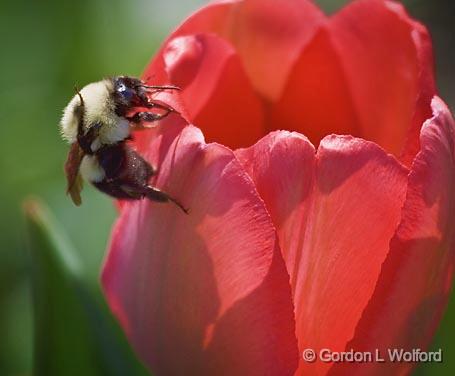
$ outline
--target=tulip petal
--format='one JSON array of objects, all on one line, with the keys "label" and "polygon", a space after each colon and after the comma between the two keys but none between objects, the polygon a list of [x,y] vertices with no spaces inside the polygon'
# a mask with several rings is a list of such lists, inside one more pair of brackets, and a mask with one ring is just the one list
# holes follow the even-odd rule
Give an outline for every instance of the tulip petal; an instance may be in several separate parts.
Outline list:
[{"label": "tulip petal", "polygon": [[313,39],[306,47],[300,56],[288,78],[288,83],[282,97],[272,108],[271,115],[266,125],[269,131],[277,129],[286,129],[298,131],[304,134],[317,145],[327,135],[332,133],[362,136],[361,126],[346,77],[338,55],[335,50],[327,27],[322,27]]},{"label": "tulip petal", "polygon": [[[109,304],[119,319],[135,349],[152,371],[158,374],[233,375],[292,375],[297,366],[298,356],[289,277],[280,252],[275,231],[268,214],[251,180],[229,149],[216,144],[205,144],[199,129],[189,126],[179,131],[178,127],[168,129],[152,141],[150,159],[162,158],[156,185],[180,200],[191,211],[187,216],[171,204],[160,204],[144,201],[126,204],[114,229],[110,250],[103,270],[102,281]],[[167,151],[159,157],[160,150]]]},{"label": "tulip petal", "polygon": [[325,135],[332,133],[354,135],[377,143],[390,153],[401,158],[406,165],[410,165],[419,147],[418,139],[421,125],[431,114],[430,102],[435,92],[431,43],[426,28],[411,19],[400,4],[381,0],[359,0],[351,3],[320,27],[310,42],[306,44],[287,78],[288,82],[282,96],[274,105],[268,125],[268,130],[285,128],[298,131],[308,136],[313,143],[318,144]]},{"label": "tulip petal", "polygon": [[[431,99],[435,93],[435,89],[431,45],[427,31],[424,26],[410,19],[403,7],[396,2],[371,0],[360,0],[350,4],[334,16],[330,24],[332,40],[340,58],[357,112],[362,128],[362,137],[375,142],[397,157],[406,152],[405,143],[410,143],[409,147],[417,153],[418,147],[412,135],[418,140],[418,131],[425,120],[431,116]],[[405,161],[411,162],[408,157]]]},{"label": "tulip petal", "polygon": [[326,19],[325,15],[311,2],[307,0],[284,1],[266,0],[249,0],[247,1],[219,1],[204,8],[191,17],[174,33],[172,37],[203,32],[213,32],[233,44],[241,57],[247,73],[256,91],[271,102],[280,96],[285,84],[289,72],[298,56],[300,50],[311,38],[320,23]]},{"label": "tulip petal", "polygon": [[[317,351],[324,347],[341,352],[352,337],[361,314],[373,292],[381,266],[387,254],[389,242],[399,221],[405,194],[407,170],[375,144],[351,137],[329,136],[323,139],[317,153],[307,139],[297,133],[275,132],[266,137],[251,148],[237,151],[237,156],[250,174],[271,215],[278,232],[282,251],[291,279],[294,297],[297,336],[300,352],[309,347]],[[297,374],[323,375],[330,367],[330,363],[305,363],[301,360]]]},{"label": "tulip petal", "polygon": [[[263,134],[263,113],[262,104],[253,90],[238,55],[235,50],[229,43],[213,34],[192,34],[194,35],[177,37],[169,40],[161,54],[164,61],[164,68],[171,82],[182,89],[182,98],[191,120],[195,124],[203,130],[205,138],[209,141],[217,141],[234,148],[251,145]],[[150,72],[158,70],[155,64],[151,66]]]},{"label": "tulip petal", "polygon": [[[387,348],[410,350],[419,348],[423,350],[427,348],[436,329],[448,300],[453,282],[455,263],[455,176],[455,122],[446,106],[438,97],[432,101],[433,117],[425,123],[422,129],[420,141],[422,148],[414,161],[410,175],[406,199],[402,212],[402,220],[390,244],[390,250],[383,265],[374,294],[363,314],[354,337],[347,347],[362,351],[379,348],[383,357],[387,357]],[[376,374],[408,374],[415,364],[404,362],[357,365],[337,365],[332,372],[336,374],[357,374],[361,367],[362,374],[372,374],[372,367]]]}]

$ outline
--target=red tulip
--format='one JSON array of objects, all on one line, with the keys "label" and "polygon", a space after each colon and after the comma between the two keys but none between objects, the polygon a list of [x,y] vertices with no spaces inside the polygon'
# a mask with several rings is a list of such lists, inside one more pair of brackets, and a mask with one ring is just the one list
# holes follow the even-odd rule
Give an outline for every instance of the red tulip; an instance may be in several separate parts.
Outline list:
[{"label": "red tulip", "polygon": [[305,362],[301,354],[306,349],[338,351],[379,349],[384,358],[388,349],[426,349],[438,325],[452,287],[455,259],[455,122],[446,105],[435,95],[431,43],[425,27],[411,19],[399,3],[379,0],[355,1],[330,18],[306,0],[223,0],[204,7],[187,20],[168,38],[143,75],[153,83],[172,83],[183,88],[180,104],[172,96],[162,97],[180,110],[190,126],[178,115],[171,115],[155,130],[136,134],[135,146],[160,170],[154,184],[172,194],[191,210],[188,216],[173,206],[145,201],[124,204],[115,228],[101,280],[108,300],[139,356],[157,375],[245,375],[402,374],[410,372],[416,363],[390,361],[357,363]]}]

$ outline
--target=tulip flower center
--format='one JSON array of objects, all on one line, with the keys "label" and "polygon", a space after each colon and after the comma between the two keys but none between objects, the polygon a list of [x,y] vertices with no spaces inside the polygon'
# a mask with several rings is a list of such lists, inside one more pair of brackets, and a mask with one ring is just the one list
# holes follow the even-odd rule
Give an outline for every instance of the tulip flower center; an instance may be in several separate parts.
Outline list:
[{"label": "tulip flower center", "polygon": [[[318,28],[292,60],[283,54],[283,64],[273,65],[265,58],[261,60],[255,55],[263,53],[265,43],[260,50],[253,40],[249,49],[237,41],[232,42],[214,34],[203,33],[175,37],[168,42],[163,51],[164,66],[170,82],[182,88],[182,95],[192,123],[202,129],[207,142],[219,142],[234,149],[250,146],[272,130],[283,130],[297,131],[308,137],[316,147],[325,136],[333,134],[350,135],[374,142],[409,165],[418,148],[418,136],[422,123],[431,116],[430,103],[433,92],[431,81],[427,92],[421,93],[419,85],[422,74],[416,54],[415,43],[407,30],[400,30],[377,43],[371,35],[373,42],[378,44],[369,50],[356,39],[346,33],[340,37],[327,26]],[[345,48],[345,43],[353,43],[350,48]]]}]

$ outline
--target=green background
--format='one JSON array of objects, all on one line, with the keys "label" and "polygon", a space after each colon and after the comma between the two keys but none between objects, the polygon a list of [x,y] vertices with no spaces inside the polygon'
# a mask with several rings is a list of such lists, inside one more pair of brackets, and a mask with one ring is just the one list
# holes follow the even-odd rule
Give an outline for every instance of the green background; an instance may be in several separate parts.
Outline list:
[{"label": "green background", "polygon": [[[25,226],[21,208],[23,200],[31,195],[42,197],[67,232],[78,253],[91,289],[99,294],[98,276],[115,211],[110,200],[89,187],[84,190],[84,206],[75,208],[66,196],[62,165],[68,149],[59,137],[57,125],[63,108],[73,94],[73,84],[81,86],[104,76],[119,74],[140,75],[162,40],[185,16],[207,1],[200,0],[124,1],[120,0],[44,1],[18,0],[10,1],[0,0],[0,171],[1,175],[0,194],[0,375],[31,375],[33,331],[32,309],[29,282],[30,267],[25,246],[26,241]],[[449,0],[407,0],[406,4],[411,14],[429,27],[434,39],[437,60],[438,80],[441,96],[454,108],[455,102],[455,3]],[[434,349],[443,348],[444,363],[424,365],[417,370],[417,374],[455,374],[455,293],[434,343]],[[347,1],[331,0],[319,0],[320,4],[330,13]]]}]

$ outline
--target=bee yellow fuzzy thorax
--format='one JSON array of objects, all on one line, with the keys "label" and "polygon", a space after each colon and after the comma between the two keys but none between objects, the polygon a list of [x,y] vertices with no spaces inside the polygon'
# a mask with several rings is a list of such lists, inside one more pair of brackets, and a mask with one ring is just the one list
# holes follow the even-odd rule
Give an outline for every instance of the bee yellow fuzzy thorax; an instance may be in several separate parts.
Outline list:
[{"label": "bee yellow fuzzy thorax", "polygon": [[[130,132],[129,123],[126,119],[117,115],[115,111],[115,102],[113,98],[113,94],[114,88],[111,80],[107,79],[101,81],[89,84],[80,90],[80,94],[83,99],[83,106],[84,106],[82,123],[84,127],[83,131],[86,132],[88,129],[96,124],[100,124],[98,135],[93,144],[92,149],[95,150],[104,145],[112,144],[116,142],[121,141],[128,137]],[[62,137],[70,143],[77,142],[78,129],[81,113],[78,109],[81,105],[80,97],[76,94],[71,100],[64,110],[60,125]]]}]

